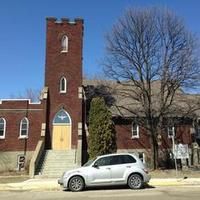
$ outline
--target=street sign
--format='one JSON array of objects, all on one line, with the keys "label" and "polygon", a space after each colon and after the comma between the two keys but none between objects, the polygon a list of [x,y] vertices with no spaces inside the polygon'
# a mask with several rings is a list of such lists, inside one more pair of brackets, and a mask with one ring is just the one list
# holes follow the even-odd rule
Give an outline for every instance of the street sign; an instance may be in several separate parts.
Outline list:
[{"label": "street sign", "polygon": [[188,159],[189,157],[189,153],[188,144],[183,144],[179,143],[181,144],[175,144],[174,149],[174,157],[177,159]]},{"label": "street sign", "polygon": [[25,156],[23,155],[18,155],[17,160],[17,167],[18,171],[24,170],[25,168]]}]

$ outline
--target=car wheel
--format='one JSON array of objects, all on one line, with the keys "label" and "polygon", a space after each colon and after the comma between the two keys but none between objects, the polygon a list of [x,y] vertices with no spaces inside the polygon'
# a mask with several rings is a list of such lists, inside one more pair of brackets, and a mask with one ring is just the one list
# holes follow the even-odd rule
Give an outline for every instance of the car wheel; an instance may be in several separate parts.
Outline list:
[{"label": "car wheel", "polygon": [[69,189],[74,192],[82,191],[84,187],[84,183],[83,178],[82,178],[79,176],[75,176],[71,178],[69,182]]},{"label": "car wheel", "polygon": [[141,176],[142,175],[136,174],[132,174],[128,179],[128,186],[132,189],[139,189],[143,187],[143,180]]}]

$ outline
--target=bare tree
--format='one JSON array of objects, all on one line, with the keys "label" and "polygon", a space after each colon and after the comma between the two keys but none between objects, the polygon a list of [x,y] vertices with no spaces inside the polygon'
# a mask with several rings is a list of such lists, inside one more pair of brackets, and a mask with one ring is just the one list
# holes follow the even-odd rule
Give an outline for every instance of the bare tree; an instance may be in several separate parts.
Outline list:
[{"label": "bare tree", "polygon": [[29,99],[33,102],[38,102],[40,99],[40,90],[35,90],[31,88],[27,88],[23,94],[19,93],[18,95],[13,95],[9,96],[12,98],[21,99]]},{"label": "bare tree", "polygon": [[163,126],[163,120],[177,112],[182,112],[184,109],[184,114],[190,113],[200,108],[195,105],[199,105],[195,100],[194,106],[186,107],[186,103],[181,103],[183,109],[177,107],[178,104],[177,97],[181,100],[181,89],[198,89],[200,82],[200,70],[197,52],[197,40],[194,35],[187,30],[182,20],[173,13],[167,9],[153,8],[145,9],[130,9],[126,11],[123,17],[119,19],[117,23],[113,26],[112,31],[106,36],[107,48],[106,56],[104,62],[104,70],[106,75],[110,78],[116,80],[118,84],[117,93],[118,98],[126,100],[126,105],[118,105],[119,110],[123,109],[139,119],[141,124],[146,128],[151,139],[153,167],[157,169],[158,159],[158,143]]}]

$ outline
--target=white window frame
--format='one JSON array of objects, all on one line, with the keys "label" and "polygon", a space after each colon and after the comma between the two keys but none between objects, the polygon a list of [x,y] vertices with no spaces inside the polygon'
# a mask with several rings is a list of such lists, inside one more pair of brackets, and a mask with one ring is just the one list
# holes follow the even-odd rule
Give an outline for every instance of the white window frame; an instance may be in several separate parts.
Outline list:
[{"label": "white window frame", "polygon": [[[141,161],[145,164],[146,163],[145,158],[146,160],[145,153],[143,152],[138,152],[138,156]],[[140,157],[141,155],[142,157],[143,158]]]},{"label": "white window frame", "polygon": [[[130,138],[134,139],[135,138],[139,138],[139,125],[134,123],[132,123],[132,131],[131,129],[132,137]],[[135,130],[135,128],[136,128],[136,129]],[[136,134],[135,135],[135,133],[136,133]]]},{"label": "white window frame", "polygon": [[67,35],[64,35],[62,38],[61,42],[61,46],[62,48],[61,53],[65,53],[68,52],[68,39]]},{"label": "white window frame", "polygon": [[4,124],[3,135],[0,135],[0,139],[5,139],[6,127],[6,120],[4,118],[0,118],[1,119],[3,120]]},{"label": "white window frame", "polygon": [[[28,118],[25,117],[21,120],[20,125],[20,130],[19,137],[20,139],[27,138],[28,138],[29,128],[29,122]],[[23,135],[21,134],[23,129],[22,130],[22,125],[24,120],[26,120],[27,124],[26,135]]]},{"label": "white window frame", "polygon": [[[60,81],[59,86],[60,93],[66,93],[67,91],[67,79],[65,77],[61,77]],[[64,82],[64,91],[62,87],[63,85],[63,80]]]},{"label": "white window frame", "polygon": [[[170,126],[167,128],[168,138],[171,138],[175,136],[175,127],[174,126]],[[172,133],[173,134],[170,133],[171,131]]]}]

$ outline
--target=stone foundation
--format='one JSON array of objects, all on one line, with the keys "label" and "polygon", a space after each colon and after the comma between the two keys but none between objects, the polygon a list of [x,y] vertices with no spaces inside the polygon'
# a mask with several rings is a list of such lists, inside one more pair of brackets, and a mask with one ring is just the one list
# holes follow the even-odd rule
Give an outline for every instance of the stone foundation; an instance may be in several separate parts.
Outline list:
[{"label": "stone foundation", "polygon": [[[0,172],[17,171],[18,171],[18,156],[20,155],[24,155],[24,152],[22,151],[15,151],[11,152],[0,152]],[[28,170],[29,165],[31,158],[33,154],[33,151],[28,151],[27,153],[26,151],[25,160],[25,170]]]}]

